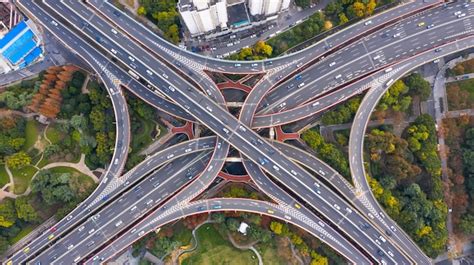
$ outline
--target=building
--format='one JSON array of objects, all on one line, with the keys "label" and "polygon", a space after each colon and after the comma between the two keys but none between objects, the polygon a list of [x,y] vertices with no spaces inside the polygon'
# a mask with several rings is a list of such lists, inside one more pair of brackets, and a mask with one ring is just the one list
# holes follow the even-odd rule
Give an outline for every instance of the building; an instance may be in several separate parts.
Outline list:
[{"label": "building", "polygon": [[178,3],[178,8],[182,18],[192,36],[196,36],[219,29],[223,30],[227,29],[228,18],[227,9],[227,0],[180,0]]},{"label": "building", "polygon": [[244,235],[248,234],[247,233],[247,230],[249,226],[249,225],[244,222],[241,222],[240,227],[239,225],[238,231]]},{"label": "building", "polygon": [[7,72],[12,70],[20,69],[30,64],[34,61],[42,56],[42,50],[39,43],[40,43],[39,38],[35,34],[33,29],[29,24],[30,21],[22,21],[8,31],[0,40],[0,68],[2,68],[0,72]]},{"label": "building", "polygon": [[251,15],[254,16],[271,16],[286,10],[289,8],[290,2],[292,0],[249,0],[248,5],[249,10]]}]

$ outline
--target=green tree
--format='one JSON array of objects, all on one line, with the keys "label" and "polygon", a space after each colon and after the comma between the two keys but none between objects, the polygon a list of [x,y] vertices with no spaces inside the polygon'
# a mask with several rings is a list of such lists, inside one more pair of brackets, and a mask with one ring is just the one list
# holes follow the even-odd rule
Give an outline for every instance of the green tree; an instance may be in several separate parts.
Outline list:
[{"label": "green tree", "polygon": [[9,243],[7,239],[5,237],[1,236],[0,237],[0,254],[6,253],[5,252],[8,248],[9,247]]},{"label": "green tree", "polygon": [[24,166],[29,165],[31,162],[31,158],[26,152],[22,151],[19,152],[14,154],[10,156],[6,157],[6,163],[9,168],[14,169],[20,168]]},{"label": "green tree", "polygon": [[143,16],[145,16],[147,13],[146,8],[144,6],[140,6],[137,10],[137,14]]},{"label": "green tree", "polygon": [[225,214],[221,212],[214,212],[216,213],[212,213],[212,219],[218,223],[223,223],[225,220]]},{"label": "green tree", "polygon": [[270,224],[270,230],[276,234],[278,235],[282,234],[283,224],[275,221],[272,221]]},{"label": "green tree", "polygon": [[412,73],[412,74],[405,78],[404,80],[406,84],[409,88],[410,90],[410,94],[415,95],[419,95],[420,99],[424,101],[428,99],[431,93],[431,88],[430,83],[423,78],[420,73]]},{"label": "green tree", "polygon": [[240,224],[238,220],[234,218],[227,218],[226,223],[227,228],[231,231],[237,231],[238,229]]},{"label": "green tree", "polygon": [[474,234],[474,215],[472,214],[464,214],[461,218],[459,223],[459,227],[461,231],[467,235],[471,235]]},{"label": "green tree", "polygon": [[338,18],[339,16],[339,25],[342,25],[347,23],[348,21],[349,23],[349,20],[345,14],[343,13],[339,13]]},{"label": "green tree", "polygon": [[17,215],[15,210],[14,201],[15,200],[8,198],[4,198],[0,203],[0,227],[4,227],[6,228],[10,227],[14,224],[17,219]]},{"label": "green tree", "polygon": [[32,206],[29,202],[27,197],[23,196],[16,198],[15,203],[15,208],[19,219],[21,219],[27,222],[34,222],[38,221],[38,216],[35,209]]}]

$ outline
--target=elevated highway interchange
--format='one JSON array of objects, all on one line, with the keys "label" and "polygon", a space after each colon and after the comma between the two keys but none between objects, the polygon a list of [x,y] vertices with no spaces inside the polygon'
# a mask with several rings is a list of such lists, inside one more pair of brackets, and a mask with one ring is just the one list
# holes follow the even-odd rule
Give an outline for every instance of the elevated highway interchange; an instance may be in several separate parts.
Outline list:
[{"label": "elevated highway interchange", "polygon": [[[180,190],[160,206],[160,193],[143,199],[153,199],[154,210],[145,220],[137,225],[148,232],[168,221],[196,212],[212,210],[216,199],[192,202],[191,200],[208,186],[220,170],[230,144],[243,155],[245,167],[257,185],[285,209],[304,220],[319,220],[311,230],[300,222],[294,222],[329,244],[354,263],[382,262],[406,264],[415,262],[425,264],[431,262],[400,229],[393,231],[394,237],[386,237],[385,231],[393,221],[379,215],[382,211],[376,202],[369,200],[364,196],[353,201],[345,195],[341,199],[326,183],[318,182],[312,175],[288,158],[292,156],[279,150],[253,131],[250,127],[267,127],[276,124],[286,124],[315,113],[344,100],[363,89],[383,87],[389,79],[433,58],[471,46],[470,31],[471,9],[458,4],[430,9],[417,16],[409,17],[396,25],[385,25],[381,34],[397,32],[397,37],[378,37],[379,31],[362,39],[344,32],[334,35],[336,40],[349,46],[333,51],[328,42],[321,50],[321,42],[303,52],[269,61],[244,63],[245,67],[219,60],[206,59],[204,65],[226,72],[267,72],[266,76],[249,94],[238,120],[224,109],[223,97],[207,77],[202,78],[202,57],[179,51],[158,37],[145,37],[145,40],[154,41],[160,50],[151,53],[136,43],[141,31],[135,31],[135,41],[122,34],[118,40],[115,33],[103,29],[113,27],[114,19],[127,18],[104,1],[90,1],[89,5],[72,1],[45,1],[37,2],[18,0],[18,5],[69,46],[88,56],[103,71],[110,68],[125,80],[128,89],[151,104],[179,117],[198,122],[213,131],[219,138],[212,156],[207,153],[189,154],[158,170],[164,172],[174,169],[176,182],[171,191]],[[26,260],[67,264],[76,260],[82,261],[95,251],[95,246],[83,239],[97,235],[111,238],[119,232],[118,226],[100,218],[86,219],[84,214],[81,223],[97,227],[89,234],[84,230],[65,233],[46,250],[32,252],[28,255],[18,253],[11,259],[20,263]],[[223,209],[243,210],[269,214],[267,203],[221,200]],[[412,28],[421,15],[424,19],[430,17],[437,23],[434,27],[418,32]],[[115,244],[122,244],[119,249],[138,238],[124,232],[126,239],[114,241],[102,251],[106,258]],[[371,19],[377,24],[397,17],[396,13],[407,6],[402,6]],[[468,10],[465,19],[453,20],[443,19],[456,10]],[[120,203],[111,203],[100,210],[111,216],[120,209]],[[186,180],[183,164],[194,174],[204,172],[183,187]],[[434,7],[437,3],[423,3],[417,1],[411,4],[421,8]],[[103,14],[81,17],[81,13],[90,14],[92,7],[98,8]],[[382,54],[392,57],[375,64],[373,58]],[[395,52],[393,38],[403,39],[403,44]],[[211,161],[206,165],[193,159],[193,155]],[[129,70],[136,74],[141,84],[126,75]],[[191,71],[191,77],[201,77],[196,81],[181,78]],[[360,23],[348,29],[363,31],[364,24]],[[376,209],[377,218],[372,219],[366,211]],[[432,37],[431,31],[447,37],[440,40]],[[326,57],[313,65],[308,58],[321,58]],[[322,77],[317,84],[310,81],[312,76]],[[366,63],[369,68],[367,77],[361,69]],[[271,210],[280,218],[285,211]],[[284,102],[287,110],[274,108]],[[79,34],[70,28],[67,24],[83,31]],[[405,53],[407,58],[400,60],[396,55]],[[272,88],[276,79],[285,81]],[[339,78],[332,77],[336,73],[347,73]],[[380,48],[372,53],[372,46],[377,44]],[[296,81],[308,83],[298,88]],[[336,68],[325,66],[331,60]],[[141,176],[140,171],[134,170],[134,176]],[[433,52],[440,45],[444,45],[442,50]],[[355,80],[357,70],[362,79]],[[123,165],[124,158],[120,158],[117,164]],[[329,234],[321,233],[323,227],[328,230]],[[307,112],[299,114],[300,108],[305,108]],[[340,84],[334,84],[335,79],[341,79]],[[116,117],[123,117],[124,113],[116,113]],[[347,186],[347,194],[354,191]],[[111,56],[119,63],[106,58]],[[326,93],[319,102],[318,96]],[[126,199],[125,195],[114,200]],[[56,256],[58,260],[46,260]],[[182,58],[177,63],[173,58]],[[336,184],[336,189],[345,189]],[[424,52],[417,48],[419,43]],[[287,93],[295,96],[286,98]],[[459,32],[459,26],[466,30]],[[349,65],[347,58],[353,58]],[[358,188],[358,180],[353,179]],[[389,66],[393,70],[385,71]]]}]

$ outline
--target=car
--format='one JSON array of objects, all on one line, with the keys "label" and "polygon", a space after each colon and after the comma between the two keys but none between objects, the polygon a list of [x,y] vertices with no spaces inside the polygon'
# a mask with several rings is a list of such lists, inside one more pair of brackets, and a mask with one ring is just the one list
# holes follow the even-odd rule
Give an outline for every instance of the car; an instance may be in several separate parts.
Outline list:
[{"label": "car", "polygon": [[457,16],[461,14],[463,12],[461,11],[456,11],[455,13],[454,11],[454,16]]},{"label": "car", "polygon": [[320,186],[320,184],[316,182],[314,182],[314,185],[319,188]]},{"label": "car", "polygon": [[250,65],[253,67],[257,67],[258,65],[258,63],[254,63]]},{"label": "car", "polygon": [[394,68],[390,67],[385,69],[385,73],[391,72],[393,69]]},{"label": "car", "polygon": [[431,24],[426,26],[427,29],[429,29],[435,26],[434,25],[433,23]]},{"label": "car", "polygon": [[68,221],[72,219],[73,217],[73,215],[69,215],[66,219]]},{"label": "car", "polygon": [[289,171],[294,175],[296,176],[297,174],[298,173],[294,170]]},{"label": "car", "polygon": [[115,15],[118,17],[120,17],[121,13],[119,11],[116,10],[113,12],[114,14]]},{"label": "car", "polygon": [[372,219],[374,219],[374,217],[371,213],[367,213],[368,216]]},{"label": "car", "polygon": [[217,144],[217,149],[220,149],[221,148],[221,144],[223,143],[219,142]]},{"label": "car", "polygon": [[226,133],[228,134],[230,131],[226,128],[221,129]]},{"label": "car", "polygon": [[260,164],[263,165],[264,165],[269,162],[266,158],[261,158],[259,157],[258,159]]},{"label": "car", "polygon": [[234,63],[234,67],[241,67],[241,64],[240,63],[236,63],[235,65]]},{"label": "car", "polygon": [[23,252],[26,253],[24,254],[29,253],[30,249],[29,247],[25,247],[23,250]]},{"label": "car", "polygon": [[85,226],[84,225],[80,227],[79,227],[78,231],[81,232],[83,229],[84,231]]},{"label": "car", "polygon": [[432,62],[435,63],[439,63],[440,61],[440,59],[436,59]]},{"label": "car", "polygon": [[346,211],[349,213],[352,213],[352,210],[348,207],[346,207]]},{"label": "car", "polygon": [[442,48],[438,48],[433,51],[437,52],[441,52],[442,50]]},{"label": "car", "polygon": [[153,185],[154,188],[158,187],[160,184],[159,180],[157,183],[156,181]]},{"label": "car", "polygon": [[111,30],[113,32],[111,33],[118,34],[117,30],[116,30],[112,28]]},{"label": "car", "polygon": [[229,47],[233,46],[234,45],[231,41],[229,44],[228,42],[226,46]]},{"label": "car", "polygon": [[55,235],[54,234],[50,234],[48,237],[49,240],[52,240],[53,239]]},{"label": "car", "polygon": [[139,237],[143,236],[145,233],[145,231],[140,231],[138,234]]},{"label": "car", "polygon": [[391,234],[393,233],[389,230],[385,230],[385,233],[389,236],[393,235]]},{"label": "car", "polygon": [[337,63],[335,62],[331,62],[329,65],[329,67],[331,67],[335,65]]},{"label": "car", "polygon": [[304,63],[299,63],[295,66],[298,68],[302,66],[303,64]]},{"label": "car", "polygon": [[147,69],[146,71],[148,75],[152,76],[153,74],[153,72],[151,70]]},{"label": "car", "polygon": [[212,208],[215,209],[220,209],[223,207],[220,205],[213,205]]},{"label": "car", "polygon": [[273,169],[277,171],[279,171],[279,167],[275,165],[273,165]]},{"label": "car", "polygon": [[91,234],[95,232],[95,229],[93,228],[90,230],[89,230],[88,234]]},{"label": "car", "polygon": [[321,227],[325,227],[325,225],[322,221],[318,221],[318,223]]},{"label": "car", "polygon": [[242,126],[239,126],[239,130],[243,132],[246,132],[246,128]]},{"label": "car", "polygon": [[391,257],[394,257],[394,255],[390,250],[386,252],[388,253]]},{"label": "car", "polygon": [[335,79],[338,79],[342,77],[342,76],[343,75],[339,74],[335,76]]},{"label": "car", "polygon": [[383,236],[379,236],[379,239],[383,242],[384,242],[385,244],[386,240]]},{"label": "car", "polygon": [[210,106],[206,106],[206,109],[210,112],[212,112],[213,111],[211,107]]},{"label": "car", "polygon": [[170,159],[174,157],[174,154],[170,154],[165,158]]},{"label": "car", "polygon": [[284,218],[288,220],[291,220],[292,218],[290,216],[286,215],[284,215]]},{"label": "car", "polygon": [[402,35],[401,34],[400,32],[395,34],[394,33],[393,38],[396,38]]},{"label": "car", "polygon": [[71,244],[66,248],[69,250],[71,250],[74,246],[75,245]]},{"label": "car", "polygon": [[191,172],[187,172],[186,175],[186,176],[190,181],[193,177],[193,174]]},{"label": "car", "polygon": [[302,84],[301,82],[298,86],[298,88],[302,88],[305,84],[304,81]]},{"label": "car", "polygon": [[390,229],[395,232],[397,231],[395,227],[393,226],[394,225],[390,226]]},{"label": "car", "polygon": [[295,77],[295,81],[296,79],[297,81],[302,79],[302,75],[298,75]]},{"label": "car", "polygon": [[54,232],[58,229],[54,226],[50,228],[50,232]]},{"label": "car", "polygon": [[128,59],[133,62],[135,61],[135,58],[131,57],[133,56],[128,56]]},{"label": "car", "polygon": [[377,252],[380,256],[384,256],[385,255],[383,251],[380,249],[378,249]]},{"label": "car", "polygon": [[116,50],[112,48],[111,51],[113,54],[117,54],[117,51]]},{"label": "car", "polygon": [[301,206],[298,204],[296,203],[294,204],[295,208],[300,209],[301,209]]},{"label": "car", "polygon": [[425,22],[420,22],[419,24],[418,22],[418,27],[421,27],[425,25]]},{"label": "car", "polygon": [[267,212],[270,214],[274,214],[274,211],[270,209],[267,209]]},{"label": "car", "polygon": [[51,23],[52,25],[57,26],[58,26],[58,23],[56,21],[52,20]]},{"label": "car", "polygon": [[458,18],[461,18],[466,16],[466,14],[464,13],[460,14],[456,17]]},{"label": "car", "polygon": [[279,107],[282,108],[286,106],[286,102],[284,102],[280,104]]},{"label": "car", "polygon": [[340,210],[340,206],[336,204],[333,205],[335,209]]}]

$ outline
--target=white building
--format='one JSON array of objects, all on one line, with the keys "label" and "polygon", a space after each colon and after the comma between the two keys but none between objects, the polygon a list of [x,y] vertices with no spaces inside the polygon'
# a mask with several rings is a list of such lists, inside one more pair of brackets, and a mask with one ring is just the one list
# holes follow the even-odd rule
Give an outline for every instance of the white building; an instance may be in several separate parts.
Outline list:
[{"label": "white building", "polygon": [[189,31],[193,36],[198,35],[215,30],[218,26],[222,29],[226,29],[228,21],[227,10],[227,0],[179,0],[178,6],[180,14]]},{"label": "white building", "polygon": [[261,15],[268,16],[273,15],[288,9],[290,4],[290,0],[248,0],[248,7],[250,11],[250,14],[254,16]]}]

